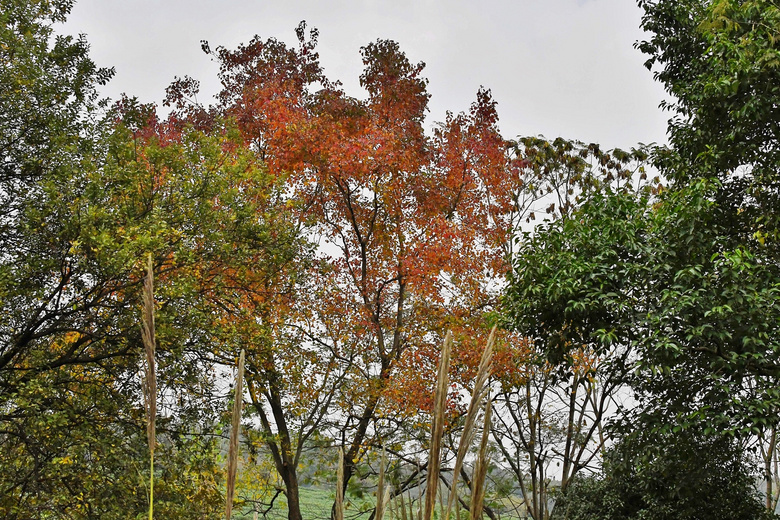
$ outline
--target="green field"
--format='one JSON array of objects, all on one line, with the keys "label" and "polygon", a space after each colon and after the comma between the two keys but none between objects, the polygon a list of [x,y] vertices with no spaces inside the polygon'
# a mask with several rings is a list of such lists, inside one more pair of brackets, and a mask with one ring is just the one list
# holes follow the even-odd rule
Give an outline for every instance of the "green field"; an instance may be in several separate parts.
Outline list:
[{"label": "green field", "polygon": [[[306,520],[329,520],[334,499],[334,491],[315,487],[300,488],[302,517]],[[494,508],[500,514],[500,518],[507,520],[513,520],[523,515],[522,499],[516,496],[502,498],[498,504],[494,504]],[[345,516],[348,519],[358,515],[362,511],[367,511],[365,518],[370,514],[370,510],[374,507],[373,496],[366,496],[362,498],[347,497]],[[262,513],[257,514],[259,519],[276,520],[285,520],[287,516],[286,498],[282,495],[276,499],[273,509],[263,517]],[[254,516],[252,507],[245,507],[241,513],[235,512],[233,517],[242,520],[253,520]],[[391,514],[389,518],[394,518]]]},{"label": "green field", "polygon": [[[303,518],[307,520],[326,520],[330,519],[331,508],[334,501],[334,491],[312,487],[300,488],[301,509]],[[287,518],[287,506],[285,497],[282,495],[276,499],[273,509],[264,518],[271,520],[282,520]],[[348,497],[346,501],[346,517],[352,513],[374,507],[373,503],[365,498],[357,499]],[[241,514],[235,514],[234,518],[250,520],[254,518],[251,506],[243,509]],[[258,518],[263,518],[263,514],[258,514]]]}]

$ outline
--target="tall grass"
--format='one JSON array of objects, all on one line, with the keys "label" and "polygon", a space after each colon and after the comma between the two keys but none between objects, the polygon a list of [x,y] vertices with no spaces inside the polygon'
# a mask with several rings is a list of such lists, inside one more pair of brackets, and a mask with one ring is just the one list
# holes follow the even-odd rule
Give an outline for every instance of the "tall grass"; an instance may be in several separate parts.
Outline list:
[{"label": "tall grass", "polygon": [[334,520],[344,520],[344,452],[342,448],[339,448],[339,456],[337,474],[337,479],[336,498],[334,506],[335,507],[334,514]]},{"label": "tall grass", "polygon": [[147,433],[150,456],[149,510],[148,515],[149,520],[153,520],[154,488],[154,455],[156,443],[156,391],[157,393],[155,358],[156,343],[155,332],[153,262],[152,255],[148,254],[147,271],[144,281],[143,294],[143,305],[141,325],[143,342],[146,356],[145,375],[142,387],[143,391],[147,423]]},{"label": "tall grass", "polygon": [[235,393],[230,435],[227,472],[227,482],[225,515],[227,520],[231,519],[238,460],[238,445],[243,399],[243,381],[245,357],[245,351],[242,349],[240,353],[237,373],[235,383]]},{"label": "tall grass", "polygon": [[[471,398],[458,448],[452,479],[446,505],[441,494],[439,506],[443,520],[448,520],[454,506],[456,517],[460,517],[459,500],[457,488],[458,479],[466,455],[476,436],[477,418],[484,401],[484,412],[480,444],[471,485],[470,520],[481,520],[485,494],[485,483],[488,465],[487,456],[492,409],[488,381],[491,375],[493,351],[497,327],[493,327],[481,357],[474,383]],[[375,520],[383,520],[386,508],[396,520],[433,520],[441,470],[441,456],[449,378],[448,374],[453,340],[452,333],[448,332],[444,341],[438,368],[431,428],[431,436],[428,461],[426,487],[418,502],[418,509],[415,513],[414,500],[410,495],[407,502],[402,491],[391,502],[389,489],[385,491],[385,452],[383,451],[378,484]],[[343,451],[339,449],[339,468],[334,515],[334,520],[343,520]]]},{"label": "tall grass", "polygon": [[388,500],[389,488],[387,491],[385,488],[386,455],[386,452],[383,448],[380,464],[378,483],[376,496],[377,502],[375,512],[375,520],[383,520],[385,505]]},{"label": "tall grass", "polygon": [[[448,520],[454,504],[458,499],[457,485],[459,476],[466,454],[474,439],[476,421],[482,400],[486,397],[489,390],[487,383],[491,373],[493,349],[495,339],[496,327],[494,326],[488,339],[486,347],[482,354],[475,379],[471,398],[458,448],[447,505],[443,515],[443,520]],[[487,436],[483,431],[483,438]]]},{"label": "tall grass", "polygon": [[482,436],[479,450],[474,470],[471,489],[472,489],[470,515],[470,520],[481,520],[485,493],[485,483],[488,466],[487,450],[488,446],[492,409],[491,400],[488,395],[485,402],[484,417],[482,431]]},{"label": "tall grass", "polygon": [[438,487],[441,464],[441,441],[443,436],[448,384],[448,376],[451,348],[453,340],[451,331],[448,331],[443,345],[441,357],[438,369],[437,382],[435,391],[433,415],[431,427],[431,436],[428,461],[424,520],[432,520],[436,503],[436,496]]}]

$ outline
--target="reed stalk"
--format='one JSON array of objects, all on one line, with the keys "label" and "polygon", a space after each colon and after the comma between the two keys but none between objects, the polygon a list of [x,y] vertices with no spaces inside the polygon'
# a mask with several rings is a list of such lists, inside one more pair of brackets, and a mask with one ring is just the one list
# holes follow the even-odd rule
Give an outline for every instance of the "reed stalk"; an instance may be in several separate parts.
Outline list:
[{"label": "reed stalk", "polygon": [[397,509],[397,496],[392,496],[388,487],[386,496],[387,500],[385,503],[385,515],[391,519],[398,520],[399,517]]},{"label": "reed stalk", "polygon": [[441,466],[441,443],[444,429],[447,393],[449,381],[448,376],[451,350],[453,339],[451,331],[448,331],[445,338],[438,369],[437,382],[434,399],[433,417],[431,427],[431,436],[428,460],[424,520],[432,520],[436,504],[436,497]]},{"label": "reed stalk", "polygon": [[156,444],[156,394],[157,390],[155,361],[156,341],[155,335],[153,261],[152,254],[148,254],[147,271],[143,286],[143,304],[141,325],[142,339],[146,357],[144,381],[142,385],[146,415],[147,437],[150,454],[149,508],[148,515],[149,520],[153,520],[154,488],[154,455]]},{"label": "reed stalk", "polygon": [[445,505],[444,498],[444,490],[441,488],[443,487],[441,482],[440,480],[438,488],[439,502],[439,509],[440,513],[445,510],[444,509]]},{"label": "reed stalk", "polygon": [[342,448],[339,448],[339,456],[337,474],[337,484],[334,516],[334,520],[344,520],[344,453]]},{"label": "reed stalk", "polygon": [[391,503],[391,491],[389,487],[386,487],[384,491],[382,500],[383,506],[383,514],[388,516],[392,513],[392,509],[390,505]]},{"label": "reed stalk", "polygon": [[486,347],[481,356],[469,406],[466,416],[463,432],[460,439],[452,478],[451,488],[446,509],[443,513],[443,520],[448,520],[454,503],[458,500],[457,489],[457,484],[460,471],[467,452],[474,438],[476,421],[482,400],[489,389],[487,385],[491,372],[493,349],[495,339],[496,327],[494,326],[489,336]]},{"label": "reed stalk", "polygon": [[385,481],[386,459],[386,452],[383,448],[380,464],[378,484],[376,493],[377,501],[375,512],[375,520],[383,520],[386,500],[385,497]]},{"label": "reed stalk", "polygon": [[403,520],[409,520],[407,513],[405,501],[403,492],[401,492],[398,497],[399,497],[400,519]]},{"label": "reed stalk", "polygon": [[472,487],[470,517],[471,520],[481,520],[485,493],[485,483],[489,460],[488,462],[487,452],[489,441],[490,426],[491,422],[492,404],[489,395],[485,403],[484,418],[480,446],[472,480]]},{"label": "reed stalk", "polygon": [[239,448],[238,444],[240,428],[240,423],[243,401],[243,381],[245,357],[245,351],[242,349],[240,353],[237,373],[235,383],[235,393],[231,426],[231,431],[229,443],[227,474],[226,507],[225,512],[226,520],[231,519],[237,469]]}]

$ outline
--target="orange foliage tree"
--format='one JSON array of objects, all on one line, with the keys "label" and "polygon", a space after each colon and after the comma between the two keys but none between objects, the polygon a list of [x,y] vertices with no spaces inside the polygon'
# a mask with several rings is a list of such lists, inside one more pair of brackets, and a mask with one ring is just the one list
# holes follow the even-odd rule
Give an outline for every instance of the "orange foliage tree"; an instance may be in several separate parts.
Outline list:
[{"label": "orange foliage tree", "polygon": [[[360,80],[368,95],[366,99],[351,98],[323,74],[315,49],[317,33],[298,27],[299,48],[292,49],[274,39],[256,39],[234,51],[220,48],[210,54],[218,60],[223,87],[217,111],[236,122],[246,145],[262,156],[271,175],[286,179],[288,206],[296,213],[302,235],[320,246],[304,277],[311,288],[299,292],[283,317],[276,312],[279,342],[268,351],[263,369],[248,362],[247,377],[255,413],[260,417],[268,446],[287,490],[290,518],[299,518],[296,472],[304,440],[322,430],[345,446],[344,475],[347,483],[368,446],[382,435],[376,410],[393,408],[393,388],[416,385],[399,377],[414,374],[403,365],[411,360],[434,366],[444,329],[479,323],[496,302],[499,288],[494,282],[507,269],[505,245],[511,229],[508,215],[516,211],[511,189],[520,185],[520,168],[513,168],[507,145],[498,132],[495,105],[488,91],[481,90],[469,113],[450,117],[430,136],[423,130],[428,101],[427,82],[421,75],[423,64],[412,64],[393,41],[377,41],[361,49],[365,68]],[[297,364],[288,363],[290,347],[307,366],[307,384],[297,387],[285,380]],[[426,397],[410,395],[410,403],[421,403]],[[188,111],[204,119],[205,109]]]},{"label": "orange foliage tree", "polygon": [[[495,101],[481,88],[468,112],[449,115],[427,135],[424,126],[429,96],[422,64],[411,63],[395,42],[380,40],[361,48],[364,66],[360,81],[367,94],[364,100],[349,96],[323,73],[316,51],[317,32],[302,24],[297,28],[298,46],[293,49],[275,39],[256,38],[235,50],[202,48],[219,63],[222,86],[218,104],[210,109],[185,103],[197,85],[191,80],[180,80],[168,91],[177,108],[171,117],[196,126],[208,126],[215,117],[233,121],[245,146],[263,160],[270,176],[283,182],[285,203],[280,207],[303,241],[318,245],[315,253],[292,258],[289,274],[295,273],[295,290],[285,291],[289,298],[247,302],[236,315],[245,342],[254,343],[259,326],[265,333],[262,345],[248,349],[247,380],[253,413],[260,418],[262,438],[285,485],[291,520],[300,518],[297,471],[305,443],[321,433],[343,446],[345,487],[368,449],[393,435],[391,417],[400,419],[430,406],[430,385],[444,331],[452,328],[459,340],[456,358],[473,365],[485,341],[489,312],[496,309],[512,249],[512,235],[537,212],[536,204],[555,190],[565,198],[575,199],[573,185],[585,187],[597,168],[612,169],[598,149],[571,144],[560,151],[542,139],[512,144],[500,135]],[[242,290],[251,291],[256,282],[245,278]],[[569,162],[557,162],[544,144]],[[567,211],[554,205],[548,214]],[[270,284],[264,294],[275,292]]]}]

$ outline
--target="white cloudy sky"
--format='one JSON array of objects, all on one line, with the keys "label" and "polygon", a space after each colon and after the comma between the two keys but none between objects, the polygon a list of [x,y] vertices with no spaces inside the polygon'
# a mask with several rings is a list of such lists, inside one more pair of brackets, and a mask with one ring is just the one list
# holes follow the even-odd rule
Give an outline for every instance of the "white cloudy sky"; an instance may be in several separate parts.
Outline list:
[{"label": "white cloudy sky", "polygon": [[643,34],[639,28],[641,12],[633,0],[325,0],[78,0],[62,33],[85,33],[92,46],[92,57],[100,66],[115,66],[118,73],[103,93],[115,99],[122,91],[159,104],[172,77],[188,75],[202,82],[202,102],[217,92],[216,66],[200,49],[200,40],[208,40],[213,48],[222,45],[231,49],[255,36],[274,37],[294,45],[296,25],[303,20],[320,31],[318,51],[327,76],[342,81],[348,94],[363,97],[357,80],[362,69],[359,47],[381,38],[396,40],[412,62],[425,61],[431,99],[429,123],[442,120],[447,110],[457,112],[467,110],[481,84],[491,89],[498,104],[501,130],[506,137],[542,134],[549,138],[560,136],[626,148],[642,143],[665,142],[666,115],[657,108],[665,92],[643,65],[645,57],[632,46]]}]

